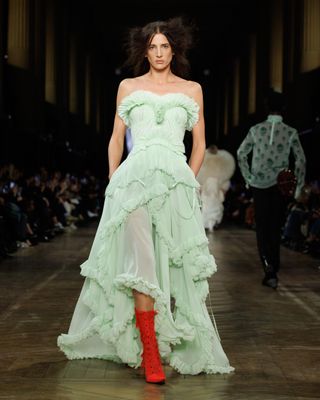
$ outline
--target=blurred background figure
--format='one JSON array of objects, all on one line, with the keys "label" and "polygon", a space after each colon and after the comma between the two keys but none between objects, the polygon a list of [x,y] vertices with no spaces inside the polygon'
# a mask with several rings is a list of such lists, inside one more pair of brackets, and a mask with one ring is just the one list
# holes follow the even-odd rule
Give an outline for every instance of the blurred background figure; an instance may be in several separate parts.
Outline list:
[{"label": "blurred background figure", "polygon": [[230,180],[235,171],[235,160],[232,154],[225,150],[220,149],[215,145],[210,145],[206,150],[204,160],[201,168],[197,176],[197,179],[201,186],[200,190],[200,194],[202,206],[202,211],[204,227],[211,232],[221,223],[223,216],[225,195],[230,187]]},{"label": "blurred background figure", "polygon": [[[248,133],[238,148],[237,155],[239,166],[247,187],[251,188],[253,196],[257,246],[265,275],[262,281],[263,285],[276,289],[278,285],[278,274],[280,267],[281,228],[285,219],[285,212],[288,204],[288,197],[284,196],[279,189],[278,182],[278,174],[290,167],[290,158],[294,158],[294,172],[297,182],[294,198],[298,198],[305,183],[306,161],[305,155],[296,129],[284,123],[283,118],[286,104],[284,94],[271,89],[265,100],[266,104],[267,118],[250,128]],[[304,206],[299,207],[299,216],[303,213]],[[251,154],[250,163],[247,157]]]}]

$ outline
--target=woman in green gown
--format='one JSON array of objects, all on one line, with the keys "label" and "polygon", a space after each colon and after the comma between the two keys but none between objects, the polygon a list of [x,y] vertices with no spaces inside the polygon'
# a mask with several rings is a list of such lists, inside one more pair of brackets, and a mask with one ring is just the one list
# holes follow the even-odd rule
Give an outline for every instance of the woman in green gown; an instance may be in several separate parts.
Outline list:
[{"label": "woman in green gown", "polygon": [[[132,367],[145,367],[146,382],[165,383],[165,376],[162,364],[168,364],[182,374],[217,373],[229,373],[233,370],[222,347],[215,323],[211,320],[206,307],[206,299],[209,291],[207,279],[216,271],[215,261],[208,248],[208,242],[203,225],[197,192],[199,187],[196,177],[202,163],[206,146],[202,88],[199,83],[184,79],[189,66],[186,53],[191,44],[191,28],[178,17],[164,21],[151,22],[141,28],[132,28],[129,38],[129,62],[134,68],[135,77],[121,81],[118,88],[113,130],[108,149],[109,163],[109,183],[106,190],[104,208],[88,259],[81,266],[81,273],[85,279],[67,334],[60,334],[57,344],[69,359],[99,358],[127,364]],[[133,147],[126,159],[121,163],[126,127],[131,129]],[[192,131],[193,146],[188,164],[183,142],[186,131]]]}]

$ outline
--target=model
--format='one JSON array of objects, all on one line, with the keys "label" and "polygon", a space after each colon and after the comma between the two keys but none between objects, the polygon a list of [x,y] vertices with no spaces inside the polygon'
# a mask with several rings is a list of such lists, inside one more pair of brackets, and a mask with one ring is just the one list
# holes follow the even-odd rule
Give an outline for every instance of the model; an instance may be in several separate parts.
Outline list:
[{"label": "model", "polygon": [[[147,383],[165,383],[165,376],[162,363],[167,363],[183,374],[216,373],[228,373],[233,370],[221,345],[219,337],[209,316],[205,303],[208,292],[208,279],[216,270],[216,264],[209,250],[196,192],[199,185],[195,177],[203,160],[205,148],[205,132],[202,89],[199,83],[183,79],[188,63],[186,56],[191,37],[190,27],[178,17],[167,21],[152,22],[141,28],[132,29],[129,39],[129,61],[134,68],[135,77],[123,80],[118,87],[114,125],[108,149],[110,181],[106,189],[104,208],[89,257],[81,266],[81,273],[86,279],[76,306],[68,333],[59,336],[58,344],[69,359],[98,358],[123,363],[136,368],[143,365]],[[193,147],[188,166],[184,152],[183,140],[186,129],[193,132]],[[133,147],[126,159],[120,164],[123,151],[126,127],[131,129]]]}]

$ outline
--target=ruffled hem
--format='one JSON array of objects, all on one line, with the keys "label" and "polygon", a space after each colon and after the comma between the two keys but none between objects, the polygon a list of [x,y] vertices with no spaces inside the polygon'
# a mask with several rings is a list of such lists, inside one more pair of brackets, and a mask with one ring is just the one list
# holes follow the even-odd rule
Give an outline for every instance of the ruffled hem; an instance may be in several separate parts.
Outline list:
[{"label": "ruffled hem", "polygon": [[[186,317],[183,325],[174,326],[168,322],[166,303],[164,295],[158,287],[147,282],[140,278],[136,278],[126,274],[117,277],[114,282],[115,288],[125,293],[131,297],[133,289],[150,296],[155,300],[155,309],[158,313],[156,317],[155,326],[158,338],[159,351],[164,362],[166,362],[179,373],[184,374],[196,375],[202,373],[212,374],[219,373],[229,373],[235,370],[230,366],[220,366],[214,365],[210,359],[210,352],[205,352],[194,364],[187,364],[182,361],[180,357],[174,354],[174,349],[170,347],[181,344],[182,340],[187,341],[191,341],[195,339],[196,326],[198,332],[201,336],[203,346],[210,350],[212,343],[212,333],[209,328],[205,328],[205,323],[201,317],[192,314],[177,301],[176,304],[178,312],[183,313]],[[77,334],[67,335],[63,334],[59,336],[57,342],[59,347],[70,360],[77,359],[84,359],[93,358],[112,361],[118,363],[125,363],[134,368],[138,368],[141,364],[142,347],[136,346],[132,346],[132,344],[123,349],[119,349],[116,345],[122,334],[124,334],[130,325],[134,325],[134,309],[132,309],[125,320],[120,324],[113,326],[103,316],[95,316],[88,328]],[[94,335],[98,335],[104,343],[113,345],[115,354],[96,354],[88,356],[82,354],[74,350],[73,346],[80,342],[89,338]],[[84,298],[95,298],[95,293],[90,292],[90,288]],[[83,302],[90,308],[92,312],[98,312],[91,303]],[[136,342],[138,335],[134,335],[133,340]],[[135,352],[131,351],[136,348]],[[109,307],[113,307],[110,303]]]},{"label": "ruffled hem", "polygon": [[172,252],[172,256],[171,257],[174,264],[178,266],[182,266],[183,264],[183,257],[190,253],[191,250],[195,247],[201,249],[207,246],[208,244],[208,240],[205,234],[201,234],[190,238],[185,242],[179,246],[175,248]]},{"label": "ruffled hem", "polygon": [[80,333],[76,334],[62,334],[58,337],[57,342],[58,346],[64,351],[68,351],[68,346],[76,344],[82,341],[91,337],[94,333],[98,333],[100,324],[101,322],[101,318],[97,317],[95,317],[87,328],[81,331]]},{"label": "ruffled hem", "polygon": [[[167,349],[168,344],[176,345],[181,343],[181,340],[191,341],[194,337],[194,329],[189,325],[187,326],[171,327],[171,334],[174,329],[175,331],[170,337],[170,330],[163,329],[164,324],[166,324],[168,317],[168,312],[166,303],[166,299],[163,292],[158,287],[147,282],[141,278],[133,277],[127,274],[122,274],[115,279],[114,283],[118,290],[125,291],[128,296],[132,296],[132,291],[133,289],[141,293],[143,293],[153,298],[155,302],[154,308],[158,313],[155,320],[155,329],[159,336],[158,339],[160,351],[162,356],[164,357],[168,355],[167,351],[161,351],[163,349]],[[116,332],[114,336],[118,336]]]},{"label": "ruffled hem", "polygon": [[[121,336],[125,333],[129,326],[134,326],[135,313],[133,308],[127,313],[127,317],[120,323],[112,325],[112,320],[104,316],[113,309],[113,304],[110,302],[107,310],[103,313],[97,309],[97,306],[93,300],[99,297],[95,290],[103,290],[98,284],[95,289],[89,283],[86,295],[83,298],[83,302],[92,312],[102,314],[93,318],[89,326],[78,334],[63,334],[59,336],[57,342],[58,346],[66,355],[70,359],[98,358],[120,362],[124,362],[136,368],[140,366],[142,350],[141,347],[137,347],[137,352],[129,355],[127,350],[122,350],[116,347]],[[158,313],[155,322],[155,328],[157,333],[160,353],[164,360],[168,358],[171,352],[171,345],[180,344],[182,340],[189,341],[194,339],[195,332],[193,327],[186,323],[182,324],[174,324],[174,322],[169,322],[169,318],[165,296],[158,287],[147,282],[140,278],[133,277],[127,274],[122,274],[115,279],[113,285],[115,289],[124,293],[131,298],[133,289],[152,297],[155,302],[155,309]],[[113,345],[117,354],[84,356],[80,353],[73,350],[72,346],[92,337],[94,335],[98,335],[102,342]],[[133,338],[135,342],[138,338],[138,334],[136,333]],[[129,346],[131,350],[133,346]]]},{"label": "ruffled hem", "polygon": [[231,366],[222,367],[222,366],[211,365],[207,365],[208,362],[206,358],[202,358],[197,362],[193,364],[187,364],[182,361],[179,357],[173,356],[170,360],[170,366],[174,369],[181,374],[192,375],[197,375],[201,373],[212,374],[218,374],[216,373],[224,374],[233,372],[235,369]]}]

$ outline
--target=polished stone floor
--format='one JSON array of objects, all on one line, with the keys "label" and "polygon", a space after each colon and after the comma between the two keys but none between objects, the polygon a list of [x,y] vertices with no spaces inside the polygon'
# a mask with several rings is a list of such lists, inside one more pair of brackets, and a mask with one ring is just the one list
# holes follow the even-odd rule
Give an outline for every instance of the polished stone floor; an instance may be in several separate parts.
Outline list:
[{"label": "polished stone floor", "polygon": [[254,231],[231,227],[220,229],[209,235],[211,252],[215,255],[219,270],[210,280],[210,296],[208,306],[214,313],[224,349],[236,371],[228,375],[213,375],[183,376],[166,366],[167,383],[162,386],[146,384],[142,371],[100,360],[68,361],[56,346],[56,338],[62,332],[66,332],[83,280],[79,273],[79,266],[86,258],[89,252],[96,226],[92,225],[60,236],[50,243],[19,250],[12,259],[0,261],[0,399],[43,400],[177,400],[181,399],[214,400],[280,400],[303,399],[314,400],[320,397],[320,260],[282,248],[283,265],[279,275],[280,285],[277,291],[261,285],[262,275],[256,252]]}]

